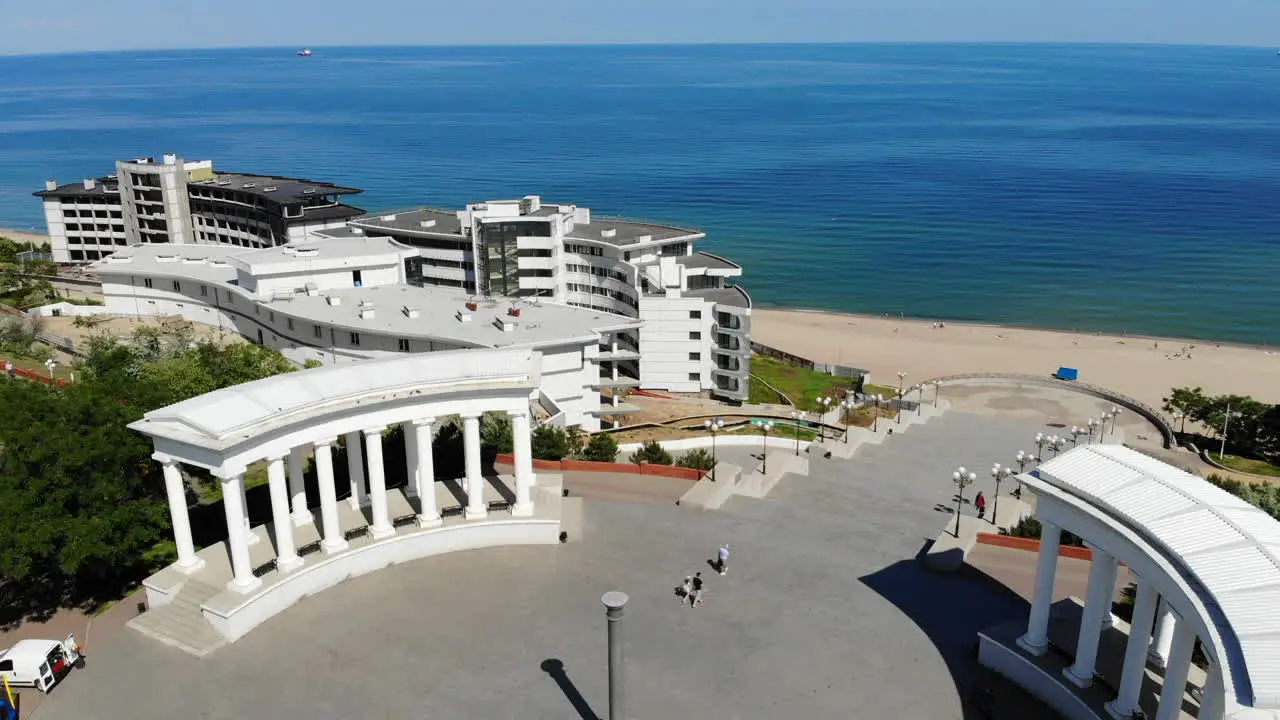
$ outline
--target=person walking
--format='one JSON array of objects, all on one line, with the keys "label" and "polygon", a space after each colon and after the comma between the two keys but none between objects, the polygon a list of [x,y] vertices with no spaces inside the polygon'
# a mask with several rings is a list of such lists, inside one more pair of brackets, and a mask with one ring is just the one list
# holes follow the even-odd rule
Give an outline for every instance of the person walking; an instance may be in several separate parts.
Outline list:
[{"label": "person walking", "polygon": [[720,575],[723,575],[727,573],[727,565],[730,555],[729,545],[726,543],[720,547],[718,554],[717,570]]},{"label": "person walking", "polygon": [[691,594],[693,582],[693,576],[686,576],[682,585],[680,594],[682,602],[682,605],[691,602]]},{"label": "person walking", "polygon": [[695,608],[703,602],[703,580],[701,576],[701,572],[697,572],[692,580],[692,588],[689,596],[690,600],[690,607]]},{"label": "person walking", "polygon": [[986,498],[982,491],[979,491],[975,499],[974,504],[977,510],[978,514],[977,516],[980,520],[984,518],[986,506]]}]

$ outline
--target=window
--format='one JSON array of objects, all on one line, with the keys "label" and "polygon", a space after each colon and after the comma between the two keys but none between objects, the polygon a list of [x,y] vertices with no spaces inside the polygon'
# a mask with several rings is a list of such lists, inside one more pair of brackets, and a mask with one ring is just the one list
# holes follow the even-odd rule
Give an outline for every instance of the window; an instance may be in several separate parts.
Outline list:
[{"label": "window", "polygon": [[350,332],[350,341],[353,346],[360,346],[360,337],[358,333],[354,332]]},{"label": "window", "polygon": [[0,672],[13,672],[13,660],[5,660],[0,662]]},{"label": "window", "polygon": [[700,310],[693,310],[689,312],[689,319],[701,319],[702,314]]},{"label": "window", "polygon": [[181,292],[181,289],[180,282],[176,280],[172,282],[174,292]]},{"label": "window", "polygon": [[701,333],[698,331],[689,331],[689,340],[701,340]]},{"label": "window", "polygon": [[254,309],[255,315],[260,315],[260,306],[256,305],[255,305]]},{"label": "window", "polygon": [[274,312],[272,311],[270,312],[269,313],[269,322],[274,323]]},{"label": "window", "polygon": [[409,341],[406,339],[398,339],[398,348],[400,352],[406,352],[406,353],[410,351],[409,346]]},{"label": "window", "polygon": [[288,318],[287,321],[287,327],[290,331],[294,330],[294,322],[292,318]]},{"label": "window", "polygon": [[144,278],[144,286],[147,288],[152,288],[153,284],[152,279],[148,278]]},{"label": "window", "polygon": [[201,285],[201,296],[203,297],[207,296],[208,292],[208,290],[207,285]]},{"label": "window", "polygon": [[319,338],[323,338],[323,330],[322,326],[317,324],[313,326],[313,333],[314,337]]},{"label": "window", "polygon": [[690,361],[699,361],[701,358],[700,352],[690,352],[688,356]]},{"label": "window", "polygon": [[355,270],[352,272],[353,278],[353,282],[355,287],[362,287],[362,270]]},{"label": "window", "polygon": [[699,373],[693,372],[695,373],[689,373],[688,377],[689,381],[700,382],[701,378]]},{"label": "window", "polygon": [[230,291],[228,291],[230,290],[226,291],[227,299],[228,304],[234,304],[234,297]]}]

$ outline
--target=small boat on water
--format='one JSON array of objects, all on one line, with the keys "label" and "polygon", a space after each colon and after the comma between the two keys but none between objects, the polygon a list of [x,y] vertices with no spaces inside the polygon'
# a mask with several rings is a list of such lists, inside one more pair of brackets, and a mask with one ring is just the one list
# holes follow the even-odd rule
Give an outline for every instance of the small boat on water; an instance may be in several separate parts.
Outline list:
[{"label": "small boat on water", "polygon": [[313,51],[309,48],[305,48],[295,53],[299,56],[305,57],[309,57],[313,55]]}]

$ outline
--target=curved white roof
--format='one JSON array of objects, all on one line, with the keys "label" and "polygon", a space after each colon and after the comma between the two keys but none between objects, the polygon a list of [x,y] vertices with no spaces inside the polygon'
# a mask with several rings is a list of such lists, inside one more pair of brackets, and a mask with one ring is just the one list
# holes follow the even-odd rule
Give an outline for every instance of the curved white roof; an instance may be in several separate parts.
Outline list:
[{"label": "curved white roof", "polygon": [[1113,445],[1091,445],[1076,448],[1040,466],[1037,477],[1087,500],[1145,536],[1183,568],[1192,585],[1197,585],[1226,646],[1239,696],[1252,695],[1256,707],[1280,708],[1280,577],[1280,523],[1260,509],[1202,479],[1126,447]]},{"label": "curved white roof", "polygon": [[297,371],[218,390],[147,413],[143,419],[129,426],[148,435],[174,438],[205,446],[216,446],[229,438],[260,433],[273,427],[290,424],[307,417],[324,414],[372,400],[386,400],[398,395],[435,393],[500,386],[536,387],[540,370],[540,355],[531,349],[506,349],[435,352]]}]

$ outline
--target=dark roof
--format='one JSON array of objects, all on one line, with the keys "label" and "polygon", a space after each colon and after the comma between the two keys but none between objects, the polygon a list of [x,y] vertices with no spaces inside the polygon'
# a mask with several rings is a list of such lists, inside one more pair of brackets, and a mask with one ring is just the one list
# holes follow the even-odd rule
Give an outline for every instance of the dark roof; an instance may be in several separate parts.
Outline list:
[{"label": "dark roof", "polygon": [[301,218],[285,217],[285,223],[299,223],[319,220],[346,219],[354,218],[365,214],[365,209],[343,204],[333,206],[313,208],[304,208],[304,214]]},{"label": "dark roof", "polygon": [[[44,190],[33,193],[34,196],[48,198],[95,197],[119,197],[118,184],[115,178],[102,177],[95,179],[95,188],[86,190],[82,181],[58,186],[53,190]],[[110,192],[106,187],[110,183]]]},{"label": "dark roof", "polygon": [[[663,225],[639,221],[617,220],[594,216],[591,223],[575,222],[573,230],[566,235],[566,239],[578,239],[605,243],[617,246],[627,246],[638,242],[659,241],[685,237],[702,236],[702,231]],[[613,231],[609,237],[605,237],[603,233]]]},{"label": "dark roof", "polygon": [[752,307],[751,299],[744,289],[736,285],[729,285],[722,288],[710,288],[686,291],[684,295],[706,299],[718,305],[748,309]]},{"label": "dark roof", "polygon": [[742,270],[741,266],[722,257],[701,251],[690,255],[677,257],[675,262],[691,269],[726,270]]},{"label": "dark roof", "polygon": [[252,194],[277,203],[283,203],[303,201],[316,196],[357,194],[363,192],[361,189],[341,186],[328,182],[308,179],[234,172],[216,172],[213,179],[187,183],[190,187],[213,188]]},{"label": "dark roof", "polygon": [[[418,234],[458,237],[462,237],[461,224],[455,212],[427,208],[419,208],[414,210],[387,212],[359,218],[352,223],[367,229],[373,228],[391,232],[402,231]],[[434,225],[425,228],[421,223],[434,221]]]}]

